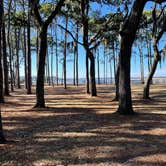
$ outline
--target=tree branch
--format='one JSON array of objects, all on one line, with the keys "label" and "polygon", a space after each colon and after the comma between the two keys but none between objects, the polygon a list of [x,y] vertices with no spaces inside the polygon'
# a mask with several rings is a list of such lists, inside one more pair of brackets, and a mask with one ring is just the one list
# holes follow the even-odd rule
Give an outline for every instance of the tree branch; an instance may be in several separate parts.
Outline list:
[{"label": "tree branch", "polygon": [[65,0],[59,0],[59,2],[57,4],[55,9],[47,19],[45,22],[45,23],[47,26],[52,22],[53,18],[55,18],[56,15],[60,12],[61,8],[64,4]]},{"label": "tree branch", "polygon": [[70,35],[73,39],[75,41],[79,44],[83,46],[84,46],[84,44],[78,41],[70,31],[61,25],[59,24],[57,24],[58,26],[64,30],[69,34],[70,34]]},{"label": "tree branch", "polygon": [[39,5],[39,1],[33,0],[28,0],[30,1],[30,5],[34,18],[35,16],[35,20],[36,20],[38,25],[41,26],[42,26],[43,22],[39,12],[38,5]]}]

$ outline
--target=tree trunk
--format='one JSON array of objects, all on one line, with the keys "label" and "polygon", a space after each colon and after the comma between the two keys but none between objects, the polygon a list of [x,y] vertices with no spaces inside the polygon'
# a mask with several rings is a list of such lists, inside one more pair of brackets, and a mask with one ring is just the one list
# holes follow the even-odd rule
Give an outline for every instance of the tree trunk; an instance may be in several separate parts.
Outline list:
[{"label": "tree trunk", "polygon": [[0,144],[2,144],[6,142],[6,140],[4,136],[2,124],[1,110],[1,104],[0,106]]},{"label": "tree trunk", "polygon": [[[1,52],[2,48],[2,45],[1,42],[2,44],[1,40],[2,34],[1,36],[2,32],[1,34],[2,27],[1,29],[2,25],[1,27],[2,23],[1,25],[2,21],[3,20],[0,20],[0,103],[4,103],[4,98],[3,83],[3,79],[4,81],[3,76],[2,61],[2,50]],[[1,2],[0,5],[2,5]],[[1,17],[2,17],[2,15],[0,16]],[[0,13],[1,15],[1,11]],[[1,19],[3,18],[0,18]]]},{"label": "tree trunk", "polygon": [[127,43],[123,41],[122,41],[120,53],[119,68],[119,101],[119,105],[118,112],[121,114],[131,114],[135,113],[133,112],[131,96],[130,78],[130,61],[131,51],[131,47],[124,45]]},{"label": "tree trunk", "polygon": [[143,57],[142,46],[139,45],[138,47],[140,55],[140,62],[141,76],[141,83],[144,84],[144,68]]},{"label": "tree trunk", "polygon": [[97,96],[96,84],[95,73],[95,59],[92,53],[93,52],[87,51],[89,52],[88,56],[89,54],[90,62],[90,72],[91,86],[91,96]]},{"label": "tree trunk", "polygon": [[89,94],[90,93],[89,82],[89,63],[88,54],[86,50],[86,93]]},{"label": "tree trunk", "polygon": [[[79,78],[78,73],[78,43],[76,43],[76,65],[75,63],[76,67],[76,83],[77,87],[79,83],[79,79],[78,76]],[[76,35],[76,40],[78,40],[78,38],[79,28],[77,24],[77,28],[76,32],[77,30]]]},{"label": "tree trunk", "polygon": [[[64,59],[63,63],[64,77],[64,89],[67,89],[66,76],[66,63],[67,49],[67,31],[65,31],[64,34]],[[66,17],[66,24],[65,28],[68,29],[68,17]]]},{"label": "tree trunk", "polygon": [[74,42],[74,53],[73,57],[74,55],[73,66],[73,85],[76,85],[76,76],[75,78],[76,72],[76,60],[77,48],[76,44],[77,45],[76,41],[74,41]]},{"label": "tree trunk", "polygon": [[119,63],[120,67],[119,72],[119,106],[117,112],[121,114],[134,114],[134,112],[132,106],[131,92],[130,79],[130,67],[131,53],[131,49],[136,36],[136,34],[140,21],[144,7],[146,3],[146,1],[144,0],[135,0],[127,20],[125,20],[123,24],[120,28],[120,35],[121,39],[120,44],[120,56]]},{"label": "tree trunk", "polygon": [[4,79],[4,92],[6,96],[9,96],[9,80],[8,77],[9,79],[8,74],[9,74],[8,71],[7,57],[6,48],[6,36],[5,29],[5,25],[3,22],[2,29],[2,33],[3,47],[3,61],[4,75],[5,76]]},{"label": "tree trunk", "polygon": [[100,84],[100,54],[98,49],[97,53],[98,52],[97,58],[97,62],[98,74],[98,84]]},{"label": "tree trunk", "polygon": [[[1,34],[2,29],[3,21],[2,23],[3,13],[3,1],[0,1],[0,103],[3,103],[4,102],[3,89],[3,76],[2,65],[1,61],[2,63],[1,59],[2,61],[2,43],[1,45],[2,41],[1,43],[2,37],[1,39],[2,35],[1,37],[2,32]],[[2,123],[1,110],[1,104],[0,106],[0,144],[4,143],[6,141],[3,133]]]},{"label": "tree trunk", "polygon": [[44,81],[45,65],[46,56],[47,46],[47,27],[43,26],[42,26],[40,31],[39,34],[39,54],[38,52],[39,61],[37,74],[37,78],[36,93],[36,103],[35,107],[45,108],[43,107],[45,107],[44,90]]},{"label": "tree trunk", "polygon": [[118,101],[119,99],[119,70],[120,68],[119,63],[118,63],[115,76],[115,99],[114,97],[113,101]]},{"label": "tree trunk", "polygon": [[22,88],[21,87],[20,82],[20,64],[19,51],[19,47],[20,33],[20,29],[21,28],[15,30],[16,45],[16,49],[15,47],[16,51],[16,79],[17,83],[16,81],[17,85],[16,83],[18,89]]},{"label": "tree trunk", "polygon": [[[59,82],[58,69],[59,69],[58,56],[58,42],[57,33],[56,35],[56,83],[58,87]],[[56,31],[57,32],[57,28]]]},{"label": "tree trunk", "polygon": [[31,73],[31,41],[30,43],[31,38],[30,27],[31,13],[30,4],[30,0],[28,0],[28,17],[27,32],[27,94],[32,94],[31,89],[32,82]]}]

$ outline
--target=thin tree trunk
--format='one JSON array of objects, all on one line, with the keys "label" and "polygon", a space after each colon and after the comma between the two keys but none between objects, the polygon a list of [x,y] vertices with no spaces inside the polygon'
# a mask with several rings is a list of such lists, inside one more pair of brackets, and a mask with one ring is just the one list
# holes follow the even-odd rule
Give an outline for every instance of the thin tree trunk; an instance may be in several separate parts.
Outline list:
[{"label": "thin tree trunk", "polygon": [[[64,77],[64,89],[67,89],[66,76],[66,63],[67,49],[67,31],[65,31],[64,34],[64,59],[63,63]],[[68,17],[66,17],[66,27],[65,27],[67,30],[68,26]]]},{"label": "thin tree trunk", "polygon": [[89,61],[87,53],[88,54],[86,51],[86,93],[89,94],[90,93],[89,82]]},{"label": "thin tree trunk", "polygon": [[97,55],[97,61],[98,75],[98,84],[100,84],[100,55],[99,50],[98,48]]},{"label": "thin tree trunk", "polygon": [[[4,80],[3,76],[2,61],[2,42],[1,41],[2,37],[1,33],[2,35],[1,31],[2,33],[2,14],[0,10],[0,103],[4,103],[4,96],[3,81]],[[4,4],[0,2],[0,6],[2,10],[3,5]]]},{"label": "thin tree trunk", "polygon": [[[75,63],[76,69],[76,83],[77,87],[79,83],[79,79],[78,76],[79,78],[78,73],[78,43],[76,43],[76,65]],[[77,24],[76,36],[76,40],[78,40],[78,38],[79,28]]]},{"label": "thin tree trunk", "polygon": [[91,51],[88,51],[89,55],[88,53],[88,57],[90,58],[90,72],[91,86],[91,96],[97,96],[96,84],[95,73],[95,59]]},{"label": "thin tree trunk", "polygon": [[17,84],[17,88],[20,89],[21,88],[20,81],[20,64],[19,51],[19,47],[20,33],[20,28],[15,30],[16,44],[16,49],[15,47],[16,51],[16,74]]},{"label": "thin tree trunk", "polygon": [[139,44],[138,48],[139,47],[140,58],[140,62],[141,76],[141,83],[144,84],[144,67],[143,58],[143,54],[141,46]]},{"label": "thin tree trunk", "polygon": [[8,24],[7,37],[7,41],[9,53],[9,62],[10,76],[10,85],[11,91],[14,91],[14,88],[13,83],[14,85],[13,81],[14,77],[13,79],[13,74],[12,69],[13,71],[12,66],[12,53],[10,39],[10,13],[12,0],[10,0],[9,3],[8,7],[9,5],[8,10]]},{"label": "thin tree trunk", "polygon": [[4,79],[4,92],[6,96],[9,96],[9,80],[8,77],[9,79],[8,74],[9,74],[8,71],[7,57],[6,48],[6,40],[5,25],[3,21],[2,29],[2,33],[3,47],[3,61],[4,75],[5,76]]},{"label": "thin tree trunk", "polygon": [[115,80],[115,98],[111,101],[118,101],[119,99],[119,71],[120,69],[119,62],[116,69]]},{"label": "thin tree trunk", "polygon": [[[55,37],[56,37],[56,46],[55,44],[56,50],[56,83],[58,87],[59,82],[59,78],[58,74],[59,70],[58,72],[59,67],[58,56],[58,44],[57,33]],[[56,28],[56,33],[57,31],[57,26]]]},{"label": "thin tree trunk", "polygon": [[28,17],[27,32],[27,94],[32,94],[31,87],[32,83],[31,68],[31,41],[30,43],[31,37],[30,23],[31,17],[31,13],[30,4],[30,0],[28,0]]}]

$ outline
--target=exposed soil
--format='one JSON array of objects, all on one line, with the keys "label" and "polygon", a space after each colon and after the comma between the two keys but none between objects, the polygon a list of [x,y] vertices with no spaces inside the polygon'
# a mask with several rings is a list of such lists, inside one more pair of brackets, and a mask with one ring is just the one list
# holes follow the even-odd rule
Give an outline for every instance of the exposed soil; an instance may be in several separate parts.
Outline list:
[{"label": "exposed soil", "polygon": [[62,86],[56,87],[46,87],[46,101],[48,108],[42,109],[33,109],[35,102],[35,94],[31,95],[26,95],[25,90],[16,90],[11,97],[6,97],[6,103],[2,107],[3,122],[5,135],[9,142],[4,145],[0,145],[0,166],[53,166],[60,165],[69,166],[73,165],[100,166],[166,166],[166,84],[158,84],[152,86],[151,95],[153,101],[146,101],[141,99],[143,85],[133,85],[132,89],[133,93],[133,101],[134,109],[138,114],[134,116],[125,116],[116,114],[115,112],[118,106],[118,102],[110,102],[114,97],[114,87],[109,85],[102,85],[98,86],[98,97],[91,97],[85,94],[84,86],[74,87],[70,85],[66,91]]}]

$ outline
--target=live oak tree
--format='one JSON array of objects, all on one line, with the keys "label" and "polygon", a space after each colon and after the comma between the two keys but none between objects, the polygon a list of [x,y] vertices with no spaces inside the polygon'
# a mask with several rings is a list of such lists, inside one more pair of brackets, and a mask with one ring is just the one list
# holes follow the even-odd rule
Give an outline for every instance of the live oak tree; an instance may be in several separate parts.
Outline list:
[{"label": "live oak tree", "polygon": [[[157,14],[156,3],[152,12],[153,22],[153,27],[152,36],[153,46],[154,56],[153,63],[151,68],[147,79],[145,85],[143,94],[143,98],[146,99],[150,99],[149,93],[150,89],[151,82],[157,68],[158,63],[161,61],[161,55],[165,50],[165,48],[162,49],[164,50],[159,50],[158,45],[160,41],[160,40],[164,34],[166,30],[166,21],[165,17],[164,10],[161,11],[161,13],[159,13],[159,17]],[[160,26],[159,24],[160,21]]]},{"label": "live oak tree", "polygon": [[35,107],[45,107],[44,90],[44,78],[45,66],[45,62],[47,50],[47,30],[49,25],[52,21],[59,13],[61,9],[61,8],[64,4],[65,0],[59,0],[55,8],[48,17],[44,20],[42,18],[39,12],[40,12],[39,10],[40,4],[39,6],[39,1],[35,0],[34,1],[30,0],[30,4],[33,15],[39,29],[39,43],[38,60],[38,67],[37,76],[36,93],[36,103]]},{"label": "live oak tree", "polygon": [[[119,74],[119,106],[117,112],[121,114],[134,114],[134,112],[132,106],[131,92],[130,79],[130,67],[131,53],[131,49],[136,36],[136,32],[137,32],[141,17],[142,17],[143,10],[145,5],[148,1],[149,0],[135,0],[132,7],[129,15],[121,26],[120,31],[120,39],[121,37],[120,46],[119,63],[120,67]],[[152,2],[160,3],[165,2],[165,0],[156,0]]]}]

